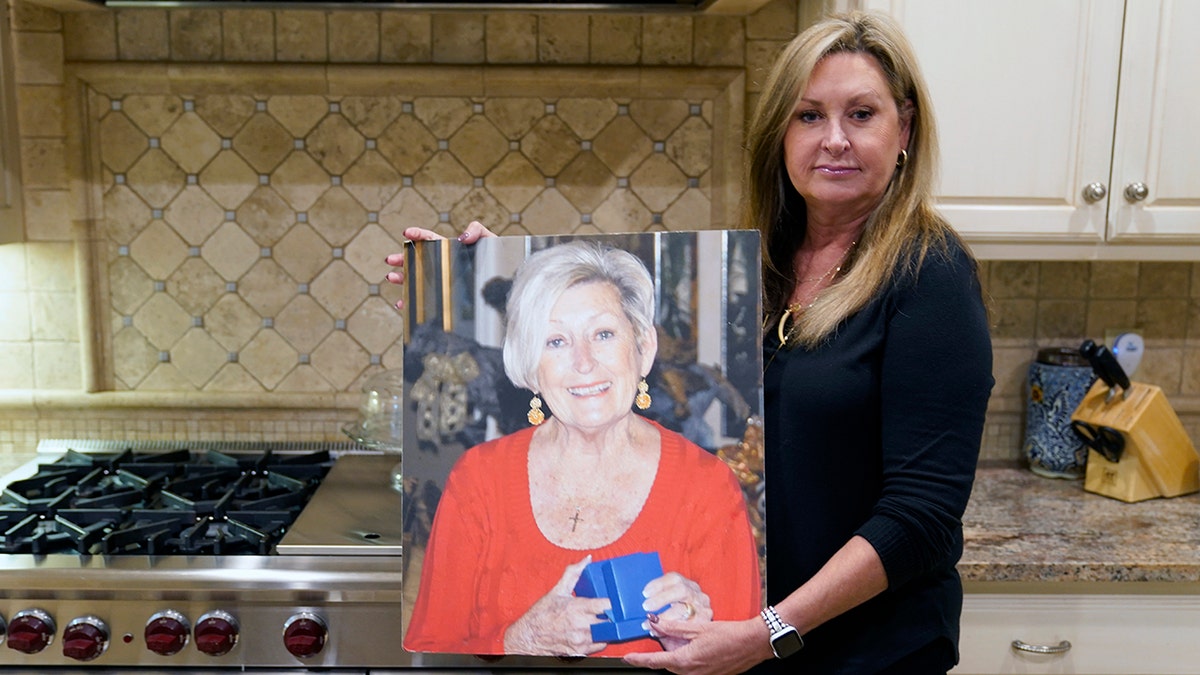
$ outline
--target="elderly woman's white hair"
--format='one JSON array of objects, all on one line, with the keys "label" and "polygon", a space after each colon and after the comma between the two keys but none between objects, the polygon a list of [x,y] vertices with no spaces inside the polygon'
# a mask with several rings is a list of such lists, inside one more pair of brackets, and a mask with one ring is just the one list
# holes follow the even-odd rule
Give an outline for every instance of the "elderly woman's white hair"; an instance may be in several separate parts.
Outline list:
[{"label": "elderly woman's white hair", "polygon": [[516,272],[506,307],[507,325],[503,353],[506,374],[515,385],[538,393],[537,369],[549,330],[549,317],[554,305],[565,291],[580,284],[602,282],[610,284],[617,289],[623,310],[635,329],[639,351],[654,331],[655,302],[653,280],[642,262],[629,252],[589,242],[574,241],[541,250],[529,256]]}]

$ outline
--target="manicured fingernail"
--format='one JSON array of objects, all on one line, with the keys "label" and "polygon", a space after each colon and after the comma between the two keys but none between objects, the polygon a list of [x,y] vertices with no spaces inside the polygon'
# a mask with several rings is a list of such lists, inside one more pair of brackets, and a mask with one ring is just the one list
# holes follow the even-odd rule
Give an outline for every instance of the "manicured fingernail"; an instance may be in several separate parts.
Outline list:
[{"label": "manicured fingernail", "polygon": [[650,624],[657,624],[659,621],[659,617],[654,613],[648,613],[647,617]]},{"label": "manicured fingernail", "polygon": [[467,232],[462,232],[456,239],[460,242],[465,242],[468,236]]},{"label": "manicured fingernail", "polygon": [[646,621],[641,624],[641,629],[645,631],[649,631],[650,629],[650,625],[649,621]]}]

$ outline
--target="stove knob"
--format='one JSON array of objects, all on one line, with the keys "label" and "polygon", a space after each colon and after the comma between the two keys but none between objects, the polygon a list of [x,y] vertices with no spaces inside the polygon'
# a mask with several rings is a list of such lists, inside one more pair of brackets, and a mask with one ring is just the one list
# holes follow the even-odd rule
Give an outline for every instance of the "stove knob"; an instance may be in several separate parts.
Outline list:
[{"label": "stove knob", "polygon": [[52,642],[56,629],[53,619],[45,611],[38,609],[29,609],[18,612],[9,622],[6,643],[9,648],[28,654],[33,654],[42,651]]},{"label": "stove knob", "polygon": [[144,635],[147,648],[151,651],[164,656],[169,656],[180,652],[188,642],[190,629],[187,619],[181,613],[171,610],[166,610],[152,615],[146,624]]},{"label": "stove knob", "polygon": [[72,620],[66,627],[63,634],[63,652],[65,656],[80,661],[90,661],[101,655],[107,649],[109,638],[108,626],[100,618],[93,616],[84,616]]},{"label": "stove knob", "polygon": [[328,629],[325,621],[315,614],[307,612],[302,612],[289,618],[284,626],[283,637],[284,645],[288,652],[299,658],[310,658],[321,652],[327,640],[328,634]]},{"label": "stove knob", "polygon": [[221,656],[232,650],[239,638],[239,627],[235,617],[223,611],[217,610],[202,615],[197,622],[193,632],[193,636],[198,650],[211,656]]}]

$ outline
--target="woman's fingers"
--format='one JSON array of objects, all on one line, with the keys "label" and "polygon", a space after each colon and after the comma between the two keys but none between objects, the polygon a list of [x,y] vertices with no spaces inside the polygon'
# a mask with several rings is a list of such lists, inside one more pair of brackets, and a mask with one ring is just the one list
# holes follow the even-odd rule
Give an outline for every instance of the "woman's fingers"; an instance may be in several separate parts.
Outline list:
[{"label": "woman's fingers", "polygon": [[477,242],[481,238],[493,237],[498,236],[477,221],[472,221],[458,238],[458,241],[469,244]]},{"label": "woman's fingers", "polygon": [[710,597],[703,592],[698,583],[675,572],[670,572],[648,583],[642,592],[646,599],[642,606],[650,613],[669,605],[668,609],[662,612],[661,617],[678,621],[711,621],[713,617]]}]

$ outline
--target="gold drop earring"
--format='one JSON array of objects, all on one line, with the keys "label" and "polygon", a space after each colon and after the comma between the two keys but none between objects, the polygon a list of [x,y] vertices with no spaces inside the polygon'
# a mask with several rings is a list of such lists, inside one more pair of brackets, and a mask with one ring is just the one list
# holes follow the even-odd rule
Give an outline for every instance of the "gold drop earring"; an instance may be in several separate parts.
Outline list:
[{"label": "gold drop earring", "polygon": [[545,421],[545,415],[541,408],[542,402],[536,393],[530,401],[530,409],[527,414],[527,419],[530,424],[537,427]]},{"label": "gold drop earring", "polygon": [[651,405],[652,399],[648,392],[648,383],[644,377],[637,385],[638,393],[635,398],[635,405],[640,410],[645,410]]}]

